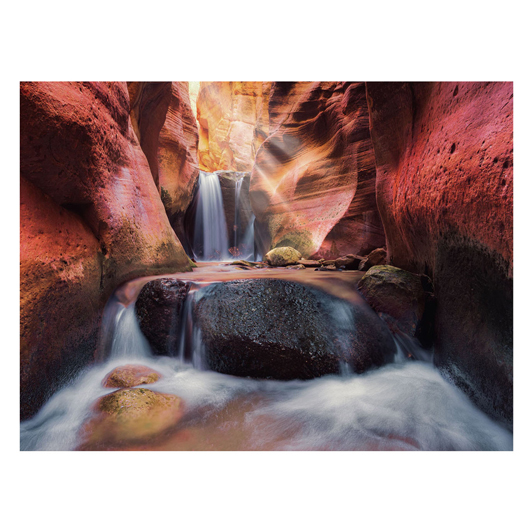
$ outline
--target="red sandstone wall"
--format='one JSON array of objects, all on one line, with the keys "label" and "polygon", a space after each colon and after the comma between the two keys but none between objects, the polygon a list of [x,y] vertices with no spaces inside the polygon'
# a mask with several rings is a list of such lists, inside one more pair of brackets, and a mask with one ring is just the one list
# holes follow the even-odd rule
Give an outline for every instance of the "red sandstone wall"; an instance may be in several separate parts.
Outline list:
[{"label": "red sandstone wall", "polygon": [[385,230],[389,258],[392,264],[415,272],[426,273],[433,277],[437,297],[435,363],[486,411],[511,425],[513,416],[513,170],[513,83],[367,83],[367,91],[372,135],[377,167],[377,200]]},{"label": "red sandstone wall", "polygon": [[108,298],[117,285],[136,276],[190,269],[189,260],[170,226],[146,159],[134,135],[129,116],[129,98],[126,83],[21,83],[21,416],[27,417],[35,413],[47,396],[59,383],[60,379],[93,358],[101,312]]},{"label": "red sandstone wall", "polygon": [[511,83],[368,83],[368,100],[371,113],[372,134],[377,162],[377,198],[387,237],[389,256],[394,265],[420,271],[427,265],[432,272],[435,268],[437,244],[442,234],[451,231],[477,241],[499,254],[507,264],[509,276],[512,272],[513,226],[513,88]]},{"label": "red sandstone wall", "polygon": [[135,132],[149,163],[154,180],[160,190],[162,200],[171,224],[182,244],[187,247],[186,237],[183,225],[185,213],[191,202],[199,173],[197,156],[198,134],[197,122],[192,111],[189,97],[188,82],[129,82],[128,86],[131,102],[131,119]]}]

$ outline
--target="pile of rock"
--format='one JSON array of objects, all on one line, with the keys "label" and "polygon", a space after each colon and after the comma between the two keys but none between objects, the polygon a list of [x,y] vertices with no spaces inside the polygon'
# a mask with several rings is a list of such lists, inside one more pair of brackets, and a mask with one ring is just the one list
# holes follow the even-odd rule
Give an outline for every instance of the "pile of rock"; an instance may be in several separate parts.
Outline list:
[{"label": "pile of rock", "polygon": [[[262,264],[261,268],[266,264],[271,267],[285,267],[291,269],[296,269],[313,268],[318,271],[358,270],[361,271],[367,271],[373,266],[386,264],[387,251],[383,248],[374,249],[366,256],[362,256],[350,254],[334,259],[327,260],[323,259],[303,259],[301,255],[296,249],[289,247],[275,248],[265,255],[265,263],[245,263],[251,267],[257,267],[258,264]],[[232,264],[239,264],[246,261],[239,261]]]}]

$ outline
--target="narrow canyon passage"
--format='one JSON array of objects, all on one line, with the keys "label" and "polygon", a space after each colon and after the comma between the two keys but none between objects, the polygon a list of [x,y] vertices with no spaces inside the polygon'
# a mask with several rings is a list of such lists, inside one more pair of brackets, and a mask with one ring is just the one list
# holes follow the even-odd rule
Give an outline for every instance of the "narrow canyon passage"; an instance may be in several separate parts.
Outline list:
[{"label": "narrow canyon passage", "polygon": [[513,446],[513,218],[512,84],[504,83],[222,82],[132,82],[124,83],[22,83],[21,92],[21,450],[511,450]]}]

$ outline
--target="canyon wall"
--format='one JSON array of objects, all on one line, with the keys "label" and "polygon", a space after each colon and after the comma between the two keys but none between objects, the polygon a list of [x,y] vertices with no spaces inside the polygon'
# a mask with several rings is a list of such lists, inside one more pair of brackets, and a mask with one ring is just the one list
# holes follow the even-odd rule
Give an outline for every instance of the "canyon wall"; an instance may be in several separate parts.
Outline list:
[{"label": "canyon wall", "polygon": [[258,149],[252,173],[250,193],[253,210],[257,218],[255,225],[259,249],[263,253],[274,247],[291,246],[297,249],[306,257],[335,257],[347,253],[364,254],[384,244],[384,235],[375,200],[375,163],[369,128],[369,119],[364,83],[320,82],[277,82],[272,85],[269,101],[269,136]]},{"label": "canyon wall", "polygon": [[218,170],[251,171],[257,149],[268,135],[268,101],[271,82],[201,82],[197,102],[197,117],[199,125],[199,143],[198,152],[200,169],[210,172]]},{"label": "canyon wall", "polygon": [[367,83],[367,90],[372,136],[377,167],[377,201],[385,230],[389,261],[396,266],[433,277],[437,297],[436,342],[435,363],[453,380],[471,396],[474,401],[486,411],[508,423],[513,421],[512,291],[513,287],[513,83]]},{"label": "canyon wall", "polygon": [[131,104],[131,118],[133,127],[150,166],[154,180],[160,191],[162,200],[172,227],[187,252],[191,252],[184,226],[185,213],[192,201],[199,173],[197,153],[198,139],[198,126],[191,107],[188,89],[188,82],[129,82],[128,87]]},{"label": "canyon wall", "polygon": [[147,160],[136,139],[129,116],[130,106],[126,83],[21,83],[20,93],[21,117],[21,257],[21,418],[32,416],[55,389],[94,357],[102,311],[109,296],[120,283],[139,276],[190,269],[190,262],[169,223]]}]

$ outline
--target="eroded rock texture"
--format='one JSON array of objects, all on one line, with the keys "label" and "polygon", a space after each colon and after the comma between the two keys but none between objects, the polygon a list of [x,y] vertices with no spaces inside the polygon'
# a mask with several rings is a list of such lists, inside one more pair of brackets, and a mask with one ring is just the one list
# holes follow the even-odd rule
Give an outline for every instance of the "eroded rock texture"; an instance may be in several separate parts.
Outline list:
[{"label": "eroded rock texture", "polygon": [[198,150],[200,169],[211,172],[218,170],[251,171],[257,149],[269,134],[268,101],[271,82],[201,82],[197,103],[197,114],[200,138]]},{"label": "eroded rock texture", "polygon": [[128,86],[131,102],[131,118],[135,132],[148,161],[155,182],[159,189],[169,220],[179,239],[187,251],[191,252],[184,229],[184,219],[186,211],[192,201],[199,174],[197,156],[198,134],[197,123],[192,110],[188,90],[188,82],[129,82]]},{"label": "eroded rock texture", "polygon": [[384,244],[384,237],[375,201],[375,164],[369,130],[369,122],[364,83],[297,83],[277,82],[272,85],[269,102],[270,136],[258,150],[251,180],[251,202],[258,221],[256,225],[263,253],[276,246],[290,246],[296,248],[306,257],[334,258],[347,253],[364,254]]},{"label": "eroded rock texture", "polygon": [[379,366],[392,360],[396,348],[387,327],[367,305],[355,305],[305,285],[278,279],[248,279],[213,284],[198,291],[194,313],[196,326],[200,329],[205,348],[205,359],[210,369],[231,375],[284,380],[307,379],[340,372],[341,364],[348,365],[359,374],[374,366]]},{"label": "eroded rock texture", "polygon": [[97,334],[103,308],[112,291],[122,282],[143,275],[190,269],[189,260],[169,224],[146,159],[136,139],[129,117],[129,98],[126,83],[29,83],[21,83],[21,418],[32,416],[59,384],[92,359],[96,346]]},{"label": "eroded rock texture", "polygon": [[367,83],[367,92],[377,169],[377,199],[386,234],[389,263],[407,270],[430,275],[434,281],[437,300],[435,362],[486,411],[511,424],[513,413],[512,301],[513,229],[513,87],[512,83]]}]

